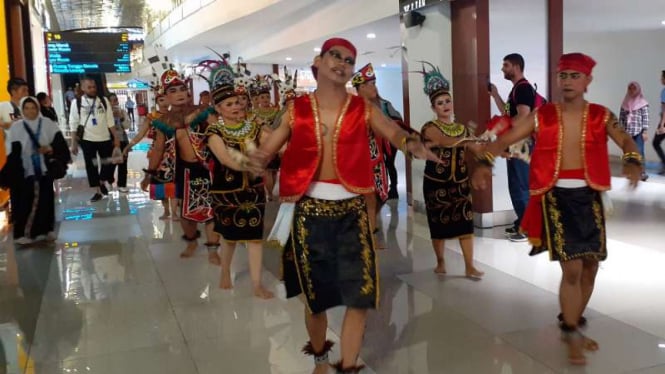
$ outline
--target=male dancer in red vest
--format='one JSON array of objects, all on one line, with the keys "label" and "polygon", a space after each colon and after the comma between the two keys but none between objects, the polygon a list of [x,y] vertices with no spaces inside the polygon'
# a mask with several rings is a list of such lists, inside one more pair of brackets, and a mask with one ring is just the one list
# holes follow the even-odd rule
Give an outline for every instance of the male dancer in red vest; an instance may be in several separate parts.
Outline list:
[{"label": "male dancer in red vest", "polygon": [[283,201],[296,202],[290,237],[284,250],[284,278],[289,298],[304,292],[306,303],[306,325],[310,340],[303,352],[314,356],[316,365],[315,373],[327,373],[327,354],[332,344],[326,340],[327,319],[326,310],[341,304],[347,307],[341,334],[341,361],[334,366],[341,373],[355,373],[360,370],[357,361],[363,338],[367,309],[377,308],[379,293],[375,255],[364,194],[374,193],[375,188],[369,152],[368,127],[407,153],[418,157],[436,160],[435,156],[424,147],[418,136],[411,136],[364,99],[347,93],[345,85],[353,75],[356,55],[356,48],[347,40],[335,38],[324,42],[320,55],[316,57],[312,68],[317,81],[317,89],[314,93],[291,100],[279,124],[266,143],[250,155],[255,172],[263,170],[278,150],[289,141],[282,159],[280,185],[280,196]]},{"label": "male dancer in red vest", "polygon": [[491,174],[494,156],[510,145],[533,134],[536,139],[530,165],[530,198],[521,227],[533,246],[532,255],[547,251],[553,261],[559,261],[563,272],[559,295],[562,313],[561,328],[569,348],[569,362],[575,365],[586,365],[584,350],[596,351],[599,347],[596,342],[582,335],[578,330],[585,320],[582,316],[591,296],[600,261],[606,259],[605,218],[601,193],[610,189],[610,173],[607,140],[608,135],[623,151],[623,173],[629,178],[631,186],[636,186],[641,176],[643,160],[631,136],[623,131],[615,115],[605,107],[587,102],[583,96],[592,80],[593,59],[580,53],[562,55],[558,65],[558,84],[563,102],[546,104],[515,125],[511,131],[500,137],[479,153],[478,160],[481,165],[473,175],[472,182],[476,188],[484,189]]}]

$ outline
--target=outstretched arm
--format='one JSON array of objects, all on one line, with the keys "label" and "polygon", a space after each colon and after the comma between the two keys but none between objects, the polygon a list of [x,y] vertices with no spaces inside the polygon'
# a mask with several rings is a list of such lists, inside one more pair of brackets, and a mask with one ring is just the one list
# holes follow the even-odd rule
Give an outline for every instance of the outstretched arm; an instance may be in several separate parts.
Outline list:
[{"label": "outstretched arm", "polygon": [[609,136],[623,151],[623,174],[629,179],[631,187],[635,187],[640,179],[643,169],[643,158],[639,151],[639,149],[632,138],[622,127],[614,114],[611,113],[606,125],[607,132]]},{"label": "outstretched arm", "polygon": [[378,110],[371,110],[370,119],[370,126],[375,133],[381,137],[387,140],[397,148],[408,154],[413,154],[416,158],[430,160],[436,162],[441,162],[426,146],[417,135],[411,135],[392,120]]},{"label": "outstretched arm", "polygon": [[220,136],[213,134],[208,137],[208,147],[220,163],[229,168],[239,171],[247,171],[247,159],[243,157],[237,152],[235,157],[230,151],[232,149],[227,148],[224,142]]}]

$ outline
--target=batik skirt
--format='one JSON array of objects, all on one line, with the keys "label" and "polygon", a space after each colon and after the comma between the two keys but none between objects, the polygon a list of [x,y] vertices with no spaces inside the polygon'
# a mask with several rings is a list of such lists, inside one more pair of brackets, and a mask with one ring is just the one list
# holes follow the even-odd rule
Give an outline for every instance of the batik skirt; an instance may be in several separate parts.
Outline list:
[{"label": "batik skirt", "polygon": [[541,238],[541,245],[533,248],[530,254],[533,255],[548,251],[552,261],[567,261],[576,259],[587,258],[600,261],[605,260],[607,256],[605,222],[604,212],[600,192],[594,190],[589,187],[569,188],[555,187],[542,196],[540,201],[542,205],[543,223]]},{"label": "batik skirt", "polygon": [[263,184],[242,190],[233,192],[225,192],[211,191],[210,195],[215,216],[215,231],[223,236],[224,240],[233,242],[242,241],[262,241],[263,237],[265,210],[266,199]]},{"label": "batik skirt", "polygon": [[379,287],[373,239],[370,230],[367,209],[364,197],[360,196],[348,199],[333,201],[305,197],[296,203],[291,234],[283,251],[283,275],[288,298],[304,293],[307,305],[310,311],[316,314],[339,305],[363,309],[376,308],[378,304]]}]

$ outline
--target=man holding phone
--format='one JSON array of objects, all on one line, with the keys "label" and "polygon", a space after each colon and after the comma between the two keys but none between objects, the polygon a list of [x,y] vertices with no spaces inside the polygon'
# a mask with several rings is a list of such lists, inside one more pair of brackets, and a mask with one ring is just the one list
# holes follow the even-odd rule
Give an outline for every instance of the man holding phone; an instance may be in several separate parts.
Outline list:
[{"label": "man holding phone", "polygon": [[[505,78],[514,84],[506,102],[502,100],[495,85],[488,83],[489,93],[500,111],[510,116],[513,123],[528,116],[534,108],[536,95],[535,90],[524,76],[524,58],[519,54],[513,53],[504,57],[502,69]],[[510,241],[521,242],[526,241],[527,237],[518,230],[529,199],[529,163],[517,157],[510,157],[507,161],[508,181],[509,193],[517,218],[513,226],[504,231]]]}]

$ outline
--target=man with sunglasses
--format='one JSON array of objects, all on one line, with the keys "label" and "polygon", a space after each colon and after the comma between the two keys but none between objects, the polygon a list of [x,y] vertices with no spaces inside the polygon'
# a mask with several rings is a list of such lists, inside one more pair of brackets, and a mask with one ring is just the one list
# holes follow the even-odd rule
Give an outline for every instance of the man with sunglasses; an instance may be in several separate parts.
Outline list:
[{"label": "man with sunglasses", "polygon": [[558,261],[563,271],[559,294],[561,306],[560,327],[568,347],[568,361],[574,365],[586,365],[585,351],[598,350],[598,343],[582,335],[578,329],[586,324],[583,314],[592,294],[599,265],[607,256],[604,206],[605,200],[600,193],[610,189],[610,173],[607,138],[611,138],[623,151],[623,174],[627,176],[630,185],[635,187],[641,176],[643,160],[632,137],[623,130],[616,116],[606,107],[586,102],[584,95],[592,79],[592,71],[596,61],[580,52],[562,55],[559,61],[557,82],[563,102],[546,104],[513,125],[511,130],[477,153],[479,165],[472,177],[472,185],[478,189],[486,189],[494,159],[507,146],[532,135],[536,137],[530,165],[530,198],[520,227],[533,247],[531,255],[548,251],[552,261]]},{"label": "man with sunglasses", "polygon": [[312,70],[317,81],[317,91],[290,101],[278,127],[260,148],[250,153],[251,165],[256,173],[262,172],[277,152],[289,140],[282,159],[280,195],[282,201],[295,203],[292,219],[283,220],[292,224],[291,233],[283,252],[283,274],[288,298],[304,293],[306,301],[305,319],[310,341],[304,348],[304,352],[313,356],[316,364],[315,373],[327,373],[327,355],[333,343],[326,341],[327,318],[326,310],[339,305],[347,306],[341,337],[341,360],[335,366],[338,373],[356,373],[362,368],[356,365],[364,334],[367,310],[377,307],[379,293],[374,246],[364,194],[372,194],[375,190],[369,150],[368,127],[409,155],[436,160],[435,156],[425,148],[418,136],[411,136],[364,99],[347,92],[346,85],[353,75],[357,49],[346,39],[334,38],[323,43],[320,55],[315,57]]}]

